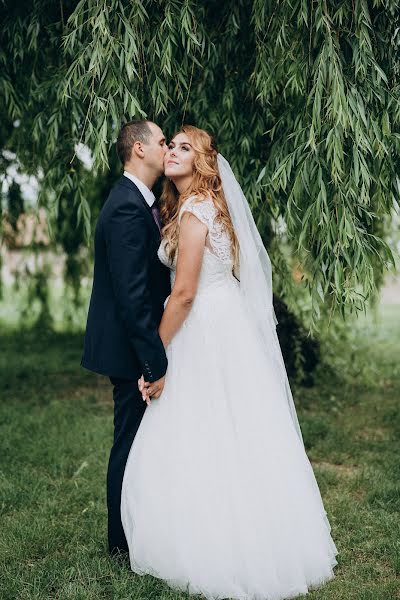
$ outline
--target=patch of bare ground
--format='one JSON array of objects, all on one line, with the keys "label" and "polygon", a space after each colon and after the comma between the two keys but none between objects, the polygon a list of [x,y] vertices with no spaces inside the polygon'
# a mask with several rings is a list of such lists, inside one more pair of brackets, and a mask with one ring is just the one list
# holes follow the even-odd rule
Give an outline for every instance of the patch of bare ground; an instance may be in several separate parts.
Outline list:
[{"label": "patch of bare ground", "polygon": [[80,399],[86,397],[94,398],[98,404],[112,404],[112,386],[108,378],[98,375],[93,375],[84,382],[81,377],[79,381],[73,381],[68,377],[62,378],[66,381],[61,381],[58,377],[57,386],[59,388],[58,397],[61,399]]},{"label": "patch of bare ground", "polygon": [[331,463],[327,461],[312,460],[311,463],[313,467],[318,469],[320,468],[330,470],[336,474],[343,475],[349,477],[355,477],[360,474],[362,468],[358,465],[338,464]]},{"label": "patch of bare ground", "polygon": [[100,404],[104,404],[111,405],[113,400],[112,395],[112,388],[110,384],[100,384],[102,385],[84,386],[80,386],[70,391],[72,392],[64,395],[66,396],[78,399],[89,396],[96,398],[96,403]]},{"label": "patch of bare ground", "polygon": [[381,441],[383,442],[390,441],[390,433],[388,430],[381,427],[365,427],[358,431],[355,435],[355,440],[364,440],[377,442]]}]

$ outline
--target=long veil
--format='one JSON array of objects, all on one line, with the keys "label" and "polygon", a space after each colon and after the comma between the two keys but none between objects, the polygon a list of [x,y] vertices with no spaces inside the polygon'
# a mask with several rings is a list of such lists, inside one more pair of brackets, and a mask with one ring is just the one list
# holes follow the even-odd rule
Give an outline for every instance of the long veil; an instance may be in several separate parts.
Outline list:
[{"label": "long veil", "polygon": [[278,372],[291,417],[297,433],[304,447],[302,435],[296,411],[276,330],[277,321],[273,306],[272,272],[270,260],[254,221],[248,202],[228,162],[222,155],[218,154],[217,161],[224,194],[237,238],[239,245],[239,268],[237,272],[241,291],[249,314],[254,322],[263,344]]}]

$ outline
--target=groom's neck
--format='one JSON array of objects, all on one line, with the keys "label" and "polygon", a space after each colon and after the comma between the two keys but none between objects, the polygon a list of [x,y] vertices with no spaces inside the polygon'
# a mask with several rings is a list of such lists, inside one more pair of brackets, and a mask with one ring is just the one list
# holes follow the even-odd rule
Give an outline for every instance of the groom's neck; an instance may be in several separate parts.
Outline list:
[{"label": "groom's neck", "polygon": [[155,183],[157,177],[145,167],[139,164],[138,165],[126,164],[124,166],[124,170],[136,177],[143,183],[151,190]]}]

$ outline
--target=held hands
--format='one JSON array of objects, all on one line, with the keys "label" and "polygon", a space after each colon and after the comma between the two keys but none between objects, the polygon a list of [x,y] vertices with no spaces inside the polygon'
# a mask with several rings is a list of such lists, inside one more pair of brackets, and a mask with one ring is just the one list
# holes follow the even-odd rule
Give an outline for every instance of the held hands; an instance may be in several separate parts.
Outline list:
[{"label": "held hands", "polygon": [[144,380],[143,374],[138,381],[138,387],[142,395],[142,399],[146,402],[147,406],[151,404],[151,398],[159,398],[163,390],[165,381],[165,376],[156,381],[151,383]]}]

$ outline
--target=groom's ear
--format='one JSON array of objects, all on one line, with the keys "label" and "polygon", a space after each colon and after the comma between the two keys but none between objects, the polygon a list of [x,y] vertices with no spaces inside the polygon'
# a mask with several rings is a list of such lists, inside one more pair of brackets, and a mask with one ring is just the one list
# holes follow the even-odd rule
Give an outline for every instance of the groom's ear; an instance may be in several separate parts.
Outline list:
[{"label": "groom's ear", "polygon": [[145,157],[144,156],[144,152],[143,143],[140,141],[135,141],[132,148],[132,154],[141,158]]}]

